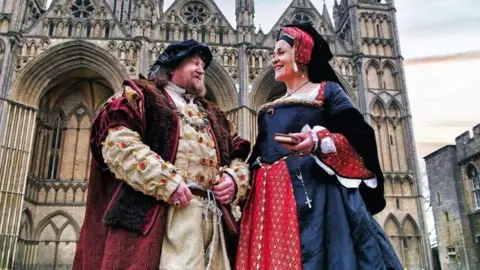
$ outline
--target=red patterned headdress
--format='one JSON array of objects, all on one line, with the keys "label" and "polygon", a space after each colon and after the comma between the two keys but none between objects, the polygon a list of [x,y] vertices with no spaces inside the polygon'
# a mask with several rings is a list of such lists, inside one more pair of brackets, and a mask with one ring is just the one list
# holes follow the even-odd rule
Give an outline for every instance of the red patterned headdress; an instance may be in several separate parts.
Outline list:
[{"label": "red patterned headdress", "polygon": [[[281,27],[282,34],[280,38],[287,40],[290,38],[293,40],[293,45],[291,44],[293,48],[293,68],[296,73],[298,68],[296,63],[307,65],[310,61],[312,56],[312,52],[314,47],[314,43],[313,38],[309,34],[297,27],[290,26],[286,27]],[[281,37],[283,36],[287,35],[287,39]]]}]

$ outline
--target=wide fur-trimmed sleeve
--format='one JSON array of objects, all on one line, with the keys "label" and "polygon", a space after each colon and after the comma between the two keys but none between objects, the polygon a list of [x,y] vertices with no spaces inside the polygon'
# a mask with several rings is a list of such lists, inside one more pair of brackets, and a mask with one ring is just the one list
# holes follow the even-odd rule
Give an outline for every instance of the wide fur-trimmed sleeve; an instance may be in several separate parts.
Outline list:
[{"label": "wide fur-trimmed sleeve", "polygon": [[143,105],[143,95],[137,92],[128,86],[124,86],[122,90],[118,92],[107,101],[99,111],[92,124],[90,135],[90,145],[92,154],[94,159],[97,164],[103,164],[102,149],[103,143],[106,139],[109,133],[109,130],[118,126],[123,126],[137,133],[142,137],[144,132]]}]

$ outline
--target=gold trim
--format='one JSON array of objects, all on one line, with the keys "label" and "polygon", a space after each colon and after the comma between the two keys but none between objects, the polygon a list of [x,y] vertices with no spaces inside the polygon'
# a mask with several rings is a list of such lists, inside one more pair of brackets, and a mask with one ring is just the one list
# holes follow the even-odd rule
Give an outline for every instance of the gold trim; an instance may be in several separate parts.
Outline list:
[{"label": "gold trim", "polygon": [[257,113],[260,114],[261,112],[277,105],[290,104],[290,103],[294,104],[309,105],[322,108],[323,106],[323,101],[319,100],[317,100],[307,101],[302,99],[289,97],[287,98],[280,98],[274,101],[265,104],[260,107]]}]

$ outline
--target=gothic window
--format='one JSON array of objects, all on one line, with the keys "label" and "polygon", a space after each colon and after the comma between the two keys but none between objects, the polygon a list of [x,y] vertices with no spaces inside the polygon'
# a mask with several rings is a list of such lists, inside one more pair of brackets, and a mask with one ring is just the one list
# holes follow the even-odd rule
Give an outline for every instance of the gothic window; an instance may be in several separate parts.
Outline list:
[{"label": "gothic window", "polygon": [[201,24],[205,23],[208,17],[208,10],[203,4],[195,2],[186,5],[183,9],[183,14],[187,22],[193,24]]},{"label": "gothic window", "polygon": [[126,20],[124,21],[129,21],[131,18],[133,2],[133,0],[114,0],[113,3],[113,13],[117,15],[119,19],[120,22],[123,23],[125,18]]},{"label": "gothic window", "polygon": [[165,40],[168,41],[170,40],[170,30],[168,27],[165,31]]},{"label": "gothic window", "polygon": [[110,28],[109,25],[106,25],[105,28],[105,38],[107,38],[108,40],[110,32]]},{"label": "gothic window", "polygon": [[63,125],[63,120],[60,114],[58,114],[55,119],[54,122],[52,129],[52,136],[50,156],[48,174],[48,179],[56,179],[57,177],[58,168],[60,153],[61,143],[62,139]]},{"label": "gothic window", "polygon": [[223,44],[224,33],[223,30],[220,30],[219,33],[219,43],[222,44]]},{"label": "gothic window", "polygon": [[[69,215],[62,211],[58,211],[49,215],[40,221],[38,233],[36,241],[37,242],[35,258],[36,269],[40,268],[47,269],[65,269],[67,265],[71,265],[72,264],[78,238],[79,227],[77,222]],[[49,256],[45,256],[45,254],[52,254]]]},{"label": "gothic window", "polygon": [[52,37],[53,37],[54,33],[54,24],[53,22],[49,22],[49,36]]},{"label": "gothic window", "polygon": [[186,40],[188,39],[188,29],[184,29],[183,35],[183,39]]},{"label": "gothic window", "polygon": [[202,28],[201,39],[202,42],[205,42],[206,38],[206,29],[204,28]]},{"label": "gothic window", "polygon": [[467,168],[467,176],[472,182],[472,190],[474,198],[475,204],[475,208],[478,209],[480,208],[480,179],[478,171],[474,165],[473,164],[469,164]]},{"label": "gothic window", "polygon": [[86,37],[89,38],[90,38],[91,34],[91,24],[89,23],[87,23],[86,28]]},{"label": "gothic window", "polygon": [[74,17],[79,18],[86,18],[90,17],[90,16],[94,10],[94,7],[91,1],[92,0],[75,0],[72,4],[70,8],[71,11]]},{"label": "gothic window", "polygon": [[67,37],[72,37],[73,30],[73,26],[71,22],[69,22],[67,28]]},{"label": "gothic window", "polygon": [[382,38],[380,27],[377,23],[376,28],[377,32],[377,36],[378,38]]},{"label": "gothic window", "polygon": [[306,13],[301,12],[299,13],[294,14],[293,18],[293,22],[294,24],[307,23],[312,21],[310,16]]},{"label": "gothic window", "polygon": [[133,0],[129,0],[127,14],[128,21],[129,20],[131,19],[132,10],[132,6]]}]

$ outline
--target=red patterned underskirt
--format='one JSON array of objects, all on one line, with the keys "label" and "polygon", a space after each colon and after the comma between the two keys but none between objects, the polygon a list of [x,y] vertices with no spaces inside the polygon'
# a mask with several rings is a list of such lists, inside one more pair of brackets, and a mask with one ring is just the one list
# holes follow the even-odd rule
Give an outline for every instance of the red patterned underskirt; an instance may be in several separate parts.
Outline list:
[{"label": "red patterned underskirt", "polygon": [[235,269],[240,270],[267,269],[289,270],[294,269],[302,269],[301,251],[296,204],[293,189],[286,162],[283,159],[271,165],[265,165],[257,170],[254,175],[251,193],[247,201],[242,217],[240,238],[236,260],[236,264]]}]

